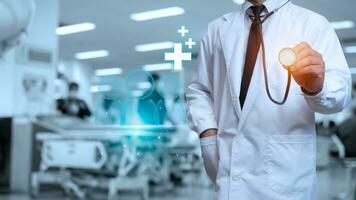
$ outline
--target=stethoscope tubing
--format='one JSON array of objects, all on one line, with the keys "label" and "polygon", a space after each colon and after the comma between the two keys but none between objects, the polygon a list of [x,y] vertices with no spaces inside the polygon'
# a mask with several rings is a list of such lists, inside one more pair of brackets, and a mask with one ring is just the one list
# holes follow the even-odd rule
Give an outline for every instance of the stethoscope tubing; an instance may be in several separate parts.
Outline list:
[{"label": "stethoscope tubing", "polygon": [[268,96],[270,100],[274,103],[278,105],[284,105],[286,102],[288,98],[290,89],[292,76],[291,74],[291,70],[289,68],[288,71],[288,76],[287,85],[285,91],[284,96],[282,101],[275,100],[272,96],[270,91],[269,86],[268,76],[265,52],[265,48],[263,36],[262,36],[261,40],[262,54],[263,67],[264,75],[265,88]]},{"label": "stethoscope tubing", "polygon": [[[264,78],[265,88],[269,99],[274,103],[278,105],[284,105],[286,102],[288,98],[290,90],[292,77],[291,70],[288,68],[287,72],[288,74],[287,86],[286,87],[283,99],[280,101],[277,100],[272,97],[269,87],[268,74],[267,68],[266,53],[263,35],[264,34],[260,33],[261,37],[262,58],[263,66]],[[263,20],[261,20],[260,26],[271,16],[275,13],[281,8],[291,1],[291,0],[286,1],[283,5],[269,13],[268,13],[264,16],[262,16]],[[262,30],[262,26],[261,29],[259,30]]]}]

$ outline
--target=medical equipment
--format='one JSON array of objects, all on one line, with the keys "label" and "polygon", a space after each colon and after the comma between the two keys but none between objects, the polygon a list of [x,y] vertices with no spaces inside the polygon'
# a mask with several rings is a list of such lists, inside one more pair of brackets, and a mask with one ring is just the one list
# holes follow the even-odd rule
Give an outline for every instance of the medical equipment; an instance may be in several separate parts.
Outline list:
[{"label": "medical equipment", "polygon": [[[290,63],[291,65],[295,62],[291,63],[290,62],[294,60],[291,52],[292,50],[287,48],[282,50],[283,51],[279,54],[284,58],[282,58],[283,64],[281,61],[281,63],[288,71],[288,75],[287,86],[285,90],[285,93],[282,101],[278,101],[273,98],[270,92],[269,87],[268,77],[267,70],[265,46],[263,38],[263,36],[261,36],[262,57],[264,74],[265,86],[267,94],[270,100],[274,103],[278,105],[283,105],[287,101],[290,89],[292,75],[291,77],[291,72],[289,69]],[[262,16],[263,20],[261,20],[261,24],[280,9],[292,0],[288,0],[288,1],[279,7],[268,13]],[[248,16],[253,20],[254,16]],[[283,65],[287,60],[287,65]],[[284,57],[287,56],[286,58]]]},{"label": "medical equipment", "polygon": [[279,61],[283,67],[287,70],[289,69],[289,67],[293,66],[296,61],[297,56],[293,49],[289,48],[285,48],[281,50],[279,54]]},{"label": "medical equipment", "polygon": [[337,149],[337,155],[342,164],[345,168],[347,173],[347,178],[346,180],[348,184],[347,190],[335,196],[334,199],[354,199],[356,196],[356,180],[354,177],[356,169],[356,157],[351,157],[347,156],[347,154],[345,146],[345,140],[343,141],[340,137],[340,133],[334,133],[331,137],[332,141],[336,147]]},{"label": "medical equipment", "polygon": [[[94,195],[93,191],[100,190],[107,191],[107,199],[114,199],[121,196],[121,192],[128,192],[140,195],[141,199],[148,199],[149,193],[157,191],[170,191],[173,187],[172,174],[183,177],[182,173],[195,173],[199,178],[201,166],[199,160],[194,160],[198,154],[195,150],[196,144],[187,142],[188,138],[184,137],[183,144],[176,141],[184,134],[192,135],[187,126],[173,126],[169,125],[155,126],[127,126],[90,124],[71,118],[61,116],[55,117],[37,117],[36,123],[42,127],[35,135],[36,141],[35,145],[39,155],[39,166],[35,165],[31,178],[31,188],[34,196],[41,192],[39,186],[51,183],[62,187],[66,193],[75,195],[80,198],[87,198]],[[206,174],[201,173],[202,177]]]},{"label": "medical equipment", "polygon": [[12,47],[16,45],[20,41],[22,37],[27,31],[30,23],[33,17],[35,9],[35,5],[33,0],[4,0],[0,2],[0,31],[1,29],[0,38],[0,55],[7,50]]},{"label": "medical equipment", "polygon": [[[55,183],[60,185],[68,192],[73,191],[76,196],[80,198],[85,198],[85,193],[80,188],[78,184],[73,181],[73,177],[71,171],[67,170],[68,168],[75,169],[100,170],[107,161],[108,157],[103,144],[99,141],[79,140],[75,140],[67,141],[60,138],[52,138],[44,141],[42,146],[40,171],[33,173],[31,179],[32,194],[38,195],[41,183]],[[48,169],[53,167],[57,167],[61,169],[59,173],[55,173],[47,171]]]}]

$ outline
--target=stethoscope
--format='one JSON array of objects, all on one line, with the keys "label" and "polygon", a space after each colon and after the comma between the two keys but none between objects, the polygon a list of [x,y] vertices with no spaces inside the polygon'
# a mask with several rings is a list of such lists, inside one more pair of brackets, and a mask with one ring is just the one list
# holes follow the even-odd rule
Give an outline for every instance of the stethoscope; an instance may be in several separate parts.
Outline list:
[{"label": "stethoscope", "polygon": [[[286,102],[288,98],[290,89],[292,76],[291,73],[290,67],[293,66],[297,59],[297,55],[296,54],[292,48],[285,48],[281,50],[278,57],[279,59],[280,64],[288,71],[288,76],[287,85],[285,91],[284,96],[282,101],[275,100],[272,96],[270,92],[269,86],[267,69],[265,48],[263,36],[262,36],[261,40],[262,56],[263,67],[265,84],[265,88],[268,96],[270,100],[274,103],[278,105],[284,105]],[[263,20],[261,20],[261,27],[265,20],[275,13],[280,9],[286,5],[288,3],[292,1],[290,0],[284,3],[284,4],[270,12],[262,16]],[[250,18],[252,17],[253,19],[253,16],[249,16]]]}]

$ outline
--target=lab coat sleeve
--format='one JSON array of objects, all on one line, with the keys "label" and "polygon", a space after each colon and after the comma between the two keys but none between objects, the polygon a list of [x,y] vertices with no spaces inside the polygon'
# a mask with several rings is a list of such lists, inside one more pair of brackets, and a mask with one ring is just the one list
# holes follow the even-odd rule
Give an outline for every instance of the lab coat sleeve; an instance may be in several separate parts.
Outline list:
[{"label": "lab coat sleeve", "polygon": [[322,18],[316,27],[321,27],[312,34],[309,35],[314,35],[311,43],[313,48],[317,51],[322,54],[325,64],[325,77],[324,84],[323,88],[321,92],[314,96],[303,94],[307,102],[312,109],[316,112],[324,114],[329,114],[336,113],[341,111],[350,103],[351,97],[351,74],[338,38],[333,28],[325,18]]},{"label": "lab coat sleeve", "polygon": [[217,129],[217,124],[214,112],[213,103],[214,105],[212,94],[212,58],[209,41],[209,35],[205,35],[201,42],[199,61],[198,65],[195,70],[192,81],[187,87],[186,96],[187,100],[188,112],[188,123],[191,128],[196,132],[200,134],[206,130],[211,129]]}]

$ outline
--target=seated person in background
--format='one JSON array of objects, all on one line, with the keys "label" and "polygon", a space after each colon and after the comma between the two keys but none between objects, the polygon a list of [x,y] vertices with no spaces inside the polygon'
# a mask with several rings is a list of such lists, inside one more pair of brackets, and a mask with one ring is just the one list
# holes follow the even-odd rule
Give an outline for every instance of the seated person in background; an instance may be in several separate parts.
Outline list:
[{"label": "seated person in background", "polygon": [[142,121],[145,125],[160,125],[164,124],[166,118],[167,112],[165,104],[165,99],[161,95],[158,90],[157,85],[158,87],[158,82],[160,78],[158,74],[152,74],[152,79],[150,76],[148,80],[152,85],[153,89],[153,91],[151,88],[146,91],[140,98],[138,104],[138,112]]},{"label": "seated person in background", "polygon": [[80,118],[80,119],[84,119],[91,116],[91,112],[88,107],[85,101],[77,97],[79,89],[79,85],[75,82],[71,82],[68,86],[68,97],[63,99],[64,98],[57,100],[57,109],[63,114]]}]

